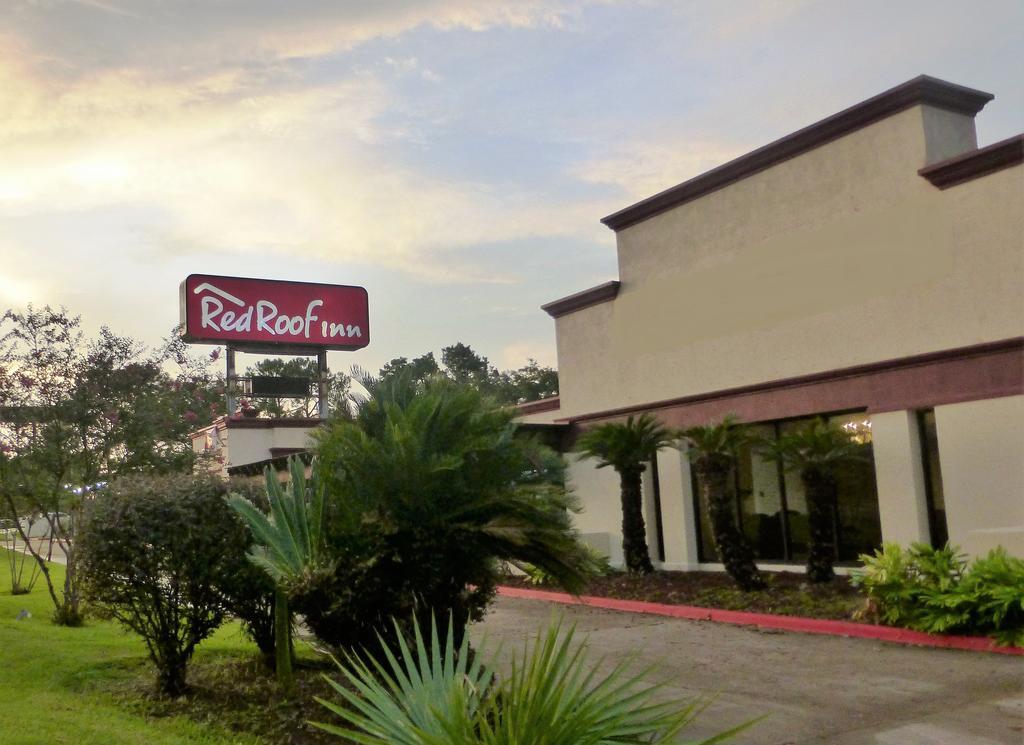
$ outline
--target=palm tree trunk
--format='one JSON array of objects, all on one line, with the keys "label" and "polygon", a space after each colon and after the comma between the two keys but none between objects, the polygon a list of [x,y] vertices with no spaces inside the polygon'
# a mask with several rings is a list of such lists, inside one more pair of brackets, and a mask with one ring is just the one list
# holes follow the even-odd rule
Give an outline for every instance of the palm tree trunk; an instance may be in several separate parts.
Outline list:
[{"label": "palm tree trunk", "polygon": [[834,510],[837,488],[836,481],[832,473],[816,468],[809,468],[801,471],[801,479],[804,486],[808,510],[809,548],[807,567],[808,578],[813,582],[828,582],[834,578],[833,564],[835,559],[836,542],[835,537]]},{"label": "palm tree trunk", "polygon": [[735,514],[727,486],[727,481],[732,465],[729,457],[705,455],[696,459],[694,467],[700,492],[706,506],[717,553],[727,572],[744,591],[763,589],[766,583],[759,573],[751,551],[743,535],[737,527]]},{"label": "palm tree trunk", "polygon": [[634,573],[650,574],[654,571],[649,555],[646,536],[646,530],[642,510],[642,469],[627,469],[620,472],[622,519],[623,550],[627,571]]},{"label": "palm tree trunk", "polygon": [[294,679],[292,669],[291,633],[290,615],[287,597],[282,589],[278,588],[275,592],[275,615],[274,620],[275,642],[275,659],[276,677],[281,688],[286,693],[291,692],[294,686]]}]

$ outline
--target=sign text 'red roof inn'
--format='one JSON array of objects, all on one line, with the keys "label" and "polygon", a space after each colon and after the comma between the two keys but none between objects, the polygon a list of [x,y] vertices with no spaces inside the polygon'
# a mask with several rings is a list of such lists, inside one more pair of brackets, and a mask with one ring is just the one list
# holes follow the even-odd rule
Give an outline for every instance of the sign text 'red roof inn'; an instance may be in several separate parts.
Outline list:
[{"label": "sign text 'red roof inn'", "polygon": [[180,286],[182,335],[187,342],[225,343],[240,348],[312,347],[325,349],[352,350],[369,345],[368,295],[363,287],[192,274]]}]

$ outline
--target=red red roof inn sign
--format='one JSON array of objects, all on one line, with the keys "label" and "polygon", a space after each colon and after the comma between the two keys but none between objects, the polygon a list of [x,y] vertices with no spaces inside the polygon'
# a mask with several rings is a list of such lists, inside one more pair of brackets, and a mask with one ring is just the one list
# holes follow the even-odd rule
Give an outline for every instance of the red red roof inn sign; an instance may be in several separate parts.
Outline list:
[{"label": "red red roof inn sign", "polygon": [[284,352],[283,347],[299,350],[352,350],[366,347],[369,343],[368,295],[364,287],[192,274],[180,285],[180,307],[183,339],[193,343],[222,343],[243,351]]}]

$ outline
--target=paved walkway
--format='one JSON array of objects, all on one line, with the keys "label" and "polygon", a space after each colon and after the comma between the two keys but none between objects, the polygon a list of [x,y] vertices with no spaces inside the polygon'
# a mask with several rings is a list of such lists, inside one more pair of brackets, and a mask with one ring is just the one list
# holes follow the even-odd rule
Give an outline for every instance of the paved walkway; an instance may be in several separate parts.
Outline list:
[{"label": "paved walkway", "polygon": [[[31,538],[33,548],[45,558],[50,550],[50,539],[46,538]],[[57,542],[53,540],[52,545],[52,552],[50,552],[50,561],[55,563],[62,564],[66,564],[66,557],[63,551]],[[13,550],[28,554],[29,552],[25,544],[19,539],[15,539],[13,545]],[[3,547],[8,548],[8,544],[3,544]]]},{"label": "paved walkway", "polygon": [[735,740],[736,745],[1017,745],[1024,743],[1024,658],[972,652],[904,647],[872,641],[777,632],[571,606],[555,606],[539,601],[502,598],[475,633],[518,650],[527,634],[544,627],[554,612],[562,614],[588,637],[593,657],[607,656],[606,666],[634,652],[640,665],[658,664],[658,679],[670,681],[666,694],[687,699],[700,694],[719,694],[686,737],[703,737],[765,713],[770,717]]}]

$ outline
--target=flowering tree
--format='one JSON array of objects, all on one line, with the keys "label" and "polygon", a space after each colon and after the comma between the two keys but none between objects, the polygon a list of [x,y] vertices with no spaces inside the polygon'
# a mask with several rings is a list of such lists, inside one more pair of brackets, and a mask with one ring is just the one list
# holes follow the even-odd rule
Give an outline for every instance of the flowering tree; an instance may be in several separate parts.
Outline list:
[{"label": "flowering tree", "polygon": [[[222,413],[222,384],[208,372],[208,363],[189,357],[183,344],[172,338],[155,351],[103,327],[95,340],[84,341],[79,318],[47,306],[39,311],[31,306],[25,312],[7,311],[0,321],[0,504],[17,529],[22,542],[38,563],[55,606],[55,621],[70,625],[80,624],[78,577],[75,560],[74,527],[84,499],[108,480],[124,473],[151,470],[162,472],[190,469],[195,458],[186,434]],[[50,541],[66,556],[67,570],[63,588],[55,588],[42,551],[25,530],[24,516],[33,514],[45,522]]]}]

